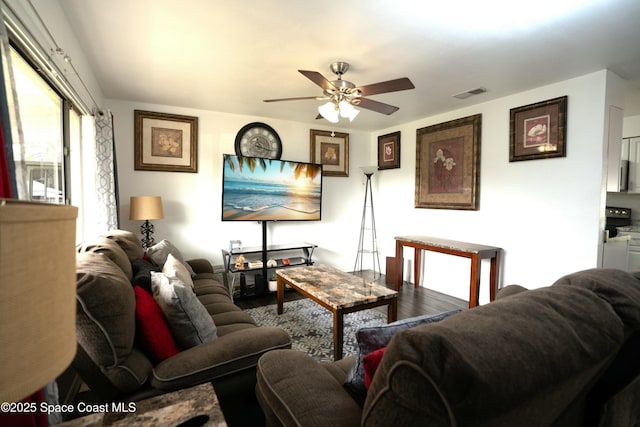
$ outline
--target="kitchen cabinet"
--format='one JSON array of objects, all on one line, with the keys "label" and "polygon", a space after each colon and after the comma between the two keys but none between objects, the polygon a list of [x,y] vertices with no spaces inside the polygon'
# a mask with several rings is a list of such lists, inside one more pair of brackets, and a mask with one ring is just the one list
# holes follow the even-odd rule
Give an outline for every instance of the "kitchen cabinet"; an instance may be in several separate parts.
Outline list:
[{"label": "kitchen cabinet", "polygon": [[618,238],[623,238],[627,237],[629,239],[628,246],[627,262],[628,267],[628,271],[633,271],[640,270],[640,230],[636,227],[619,227]]},{"label": "kitchen cabinet", "polygon": [[612,192],[624,191],[623,187],[626,180],[624,180],[621,171],[621,166],[625,163],[621,160],[625,156],[624,149],[621,154],[621,146],[624,112],[621,108],[611,105],[609,108],[609,112],[607,120],[607,135],[606,139],[607,159],[607,176],[606,185],[607,191]]},{"label": "kitchen cabinet", "polygon": [[[625,178],[625,163],[628,165],[626,184],[626,191],[630,193],[640,193],[640,137],[632,137],[622,139],[622,153],[621,182],[623,182]],[[624,190],[624,185],[621,185],[621,190]],[[625,162],[625,158],[629,160]]]}]

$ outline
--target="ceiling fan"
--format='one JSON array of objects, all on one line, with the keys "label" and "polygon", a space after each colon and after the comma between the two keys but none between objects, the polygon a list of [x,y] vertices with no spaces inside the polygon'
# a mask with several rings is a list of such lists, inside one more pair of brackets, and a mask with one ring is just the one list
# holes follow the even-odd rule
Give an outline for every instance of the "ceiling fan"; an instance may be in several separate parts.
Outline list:
[{"label": "ceiling fan", "polygon": [[406,77],[358,87],[353,83],[342,78],[349,68],[349,64],[345,62],[335,62],[330,65],[331,71],[337,75],[337,79],[332,81],[328,80],[317,71],[297,70],[302,74],[323,89],[323,96],[313,96],[273,99],[264,100],[264,102],[274,102],[313,99],[329,101],[318,108],[320,114],[316,118],[325,118],[330,121],[338,122],[338,114],[351,120],[357,115],[359,111],[352,107],[356,106],[387,115],[393,114],[399,107],[365,98],[367,96],[416,88],[410,80]]}]

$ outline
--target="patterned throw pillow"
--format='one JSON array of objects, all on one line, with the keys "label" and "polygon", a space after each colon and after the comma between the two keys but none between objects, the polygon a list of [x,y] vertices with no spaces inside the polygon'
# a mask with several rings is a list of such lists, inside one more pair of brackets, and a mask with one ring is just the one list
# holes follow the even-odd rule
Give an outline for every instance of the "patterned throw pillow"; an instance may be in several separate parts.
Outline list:
[{"label": "patterned throw pillow", "polygon": [[434,315],[424,315],[402,320],[385,325],[361,328],[356,333],[357,346],[356,359],[355,363],[348,375],[344,385],[356,398],[362,399],[366,396],[365,375],[362,361],[364,357],[372,352],[388,345],[392,337],[397,331],[411,328],[422,324],[436,322],[461,311],[457,309]]}]

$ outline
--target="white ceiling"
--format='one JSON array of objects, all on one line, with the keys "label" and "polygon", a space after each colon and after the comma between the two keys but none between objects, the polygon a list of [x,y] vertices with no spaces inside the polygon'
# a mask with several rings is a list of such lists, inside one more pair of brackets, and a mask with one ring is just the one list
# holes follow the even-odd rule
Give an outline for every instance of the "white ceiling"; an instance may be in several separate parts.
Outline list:
[{"label": "white ceiling", "polygon": [[[389,116],[365,110],[351,123],[343,118],[337,127],[374,131],[608,68],[630,83],[625,115],[640,115],[640,87],[640,0],[538,0],[530,2],[515,0],[443,0],[441,7],[421,0],[324,0],[311,2],[298,0],[113,0],[107,1],[59,0],[92,66],[105,97],[110,98],[217,111],[319,124],[315,119],[320,101],[312,100],[266,103],[262,99],[321,95],[322,90],[296,70],[316,70],[333,81],[329,63],[341,60],[352,64],[344,78],[360,86],[401,77],[410,77],[416,89],[372,96],[371,99],[398,106],[400,110]],[[461,101],[452,95],[482,86],[489,92]]]}]

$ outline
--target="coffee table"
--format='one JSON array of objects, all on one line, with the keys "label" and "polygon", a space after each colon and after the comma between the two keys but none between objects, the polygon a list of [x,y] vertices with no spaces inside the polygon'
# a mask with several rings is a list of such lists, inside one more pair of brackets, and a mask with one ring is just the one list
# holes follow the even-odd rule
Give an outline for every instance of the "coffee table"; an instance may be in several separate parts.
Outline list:
[{"label": "coffee table", "polygon": [[346,273],[332,267],[321,265],[303,266],[277,270],[277,314],[283,314],[284,292],[285,284],[289,286],[333,313],[334,324],[333,329],[334,353],[334,361],[343,358],[343,318],[345,314],[384,305],[388,305],[387,316],[389,323],[397,320],[397,292],[352,274]]}]

